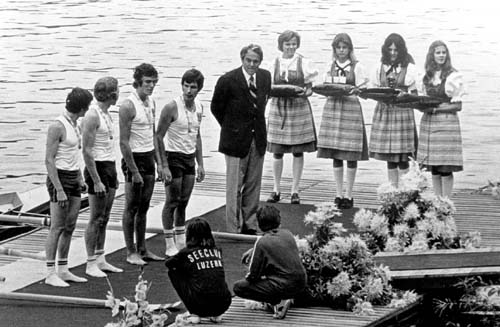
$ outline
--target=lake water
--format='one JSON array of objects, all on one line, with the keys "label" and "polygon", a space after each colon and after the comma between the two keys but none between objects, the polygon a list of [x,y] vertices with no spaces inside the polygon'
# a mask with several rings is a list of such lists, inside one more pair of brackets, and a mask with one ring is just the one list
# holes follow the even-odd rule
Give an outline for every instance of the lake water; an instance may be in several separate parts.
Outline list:
[{"label": "lake water", "polygon": [[[214,85],[221,74],[240,65],[239,54],[241,47],[251,42],[259,43],[264,49],[264,63],[278,55],[277,36],[285,29],[297,30],[302,36],[301,53],[313,61],[322,74],[331,58],[331,42],[336,33],[347,32],[352,37],[358,59],[370,70],[380,61],[380,48],[388,33],[397,32],[404,36],[410,53],[414,56],[418,68],[422,70],[428,45],[437,38],[446,41],[449,46],[454,66],[465,74],[468,92],[460,117],[462,124],[465,164],[465,171],[456,175],[457,187],[478,187],[488,179],[499,177],[500,147],[500,67],[498,57],[500,53],[498,7],[494,1],[418,1],[294,0],[276,1],[270,0],[182,1],[178,0],[124,1],[88,1],[78,0],[16,1],[2,0],[0,4],[0,150],[0,192],[24,191],[45,183],[44,157],[46,132],[49,122],[62,111],[66,95],[72,87],[79,86],[91,89],[98,78],[108,75],[118,77],[122,100],[131,92],[132,68],[143,62],[150,62],[160,71],[160,80],[154,94],[160,107],[180,93],[180,77],[185,70],[195,66],[206,76],[205,87],[199,96],[206,109],[202,130],[207,173],[224,171],[224,158],[217,150],[219,128],[208,109]],[[314,154],[307,154],[304,174],[306,178],[333,179],[331,161],[316,158]],[[379,182],[386,181],[385,163],[371,160],[359,164],[358,180]],[[318,128],[325,98],[315,95],[310,98]],[[363,101],[365,119],[369,131],[374,101]],[[284,176],[290,176],[291,160],[286,156]],[[271,172],[271,156],[266,156],[265,175]]]}]

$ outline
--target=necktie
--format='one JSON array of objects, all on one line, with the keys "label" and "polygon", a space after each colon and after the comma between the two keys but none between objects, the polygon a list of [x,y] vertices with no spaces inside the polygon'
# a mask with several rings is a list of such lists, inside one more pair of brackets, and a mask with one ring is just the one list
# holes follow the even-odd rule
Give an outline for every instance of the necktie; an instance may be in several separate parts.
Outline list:
[{"label": "necktie", "polygon": [[249,92],[251,96],[251,100],[254,108],[257,108],[257,89],[254,81],[254,77],[252,76],[250,76],[249,81]]}]

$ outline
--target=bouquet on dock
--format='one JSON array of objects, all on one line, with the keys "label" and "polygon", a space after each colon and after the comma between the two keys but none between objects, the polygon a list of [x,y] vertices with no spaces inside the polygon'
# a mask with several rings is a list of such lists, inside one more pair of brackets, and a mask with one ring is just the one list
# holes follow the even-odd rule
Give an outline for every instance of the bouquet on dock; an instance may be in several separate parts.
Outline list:
[{"label": "bouquet on dock", "polygon": [[439,197],[432,192],[426,175],[419,167],[417,161],[412,161],[409,172],[401,177],[400,188],[395,188],[389,183],[383,184],[378,188],[377,193],[380,204],[378,210],[374,211],[362,209],[355,214],[354,222],[361,234],[362,239],[365,240],[370,250],[374,253],[381,251],[398,252],[422,251],[432,249],[468,248],[480,246],[480,232],[470,232],[462,235],[458,234],[453,216],[456,210],[452,201],[447,198]]},{"label": "bouquet on dock", "polygon": [[341,213],[333,203],[325,203],[317,206],[316,210],[308,213],[305,218],[305,223],[313,226],[313,233],[302,239],[296,238],[303,264],[306,269],[308,278],[307,295],[309,302],[320,305],[327,305],[337,309],[351,310],[358,314],[365,315],[374,313],[372,305],[383,305],[404,306],[416,300],[416,294],[411,292],[399,295],[393,291],[389,283],[389,272],[387,267],[376,265],[366,243],[357,235],[344,235],[346,231],[340,223],[336,222]]},{"label": "bouquet on dock", "polygon": [[488,180],[487,184],[479,188],[476,192],[481,194],[486,193],[490,193],[493,197],[494,198],[500,200],[500,180],[494,181]]},{"label": "bouquet on dock", "polygon": [[160,305],[150,305],[147,299],[147,294],[152,284],[144,280],[141,273],[138,278],[138,282],[135,287],[135,294],[133,299],[129,299],[125,298],[122,300],[116,298],[111,284],[108,278],[109,289],[105,306],[111,308],[112,312],[112,316],[119,319],[115,322],[106,323],[105,327],[129,327],[134,326],[147,327],[161,327],[165,326],[170,314],[169,308],[171,308],[179,305],[179,303]]}]

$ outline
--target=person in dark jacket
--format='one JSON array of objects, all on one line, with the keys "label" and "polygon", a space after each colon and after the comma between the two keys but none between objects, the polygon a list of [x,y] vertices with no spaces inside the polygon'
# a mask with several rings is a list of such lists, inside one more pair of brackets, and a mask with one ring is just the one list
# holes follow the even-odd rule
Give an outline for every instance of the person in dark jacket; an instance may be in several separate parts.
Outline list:
[{"label": "person in dark jacket", "polygon": [[167,259],[165,264],[168,269],[168,274],[172,284],[188,311],[185,315],[179,315],[178,320],[189,323],[200,323],[200,317],[207,317],[213,322],[221,322],[221,316],[230,306],[232,297],[226,282],[221,251],[216,245],[209,224],[205,219],[200,217],[189,220],[186,226],[186,247],[182,249],[175,255]]},{"label": "person in dark jacket", "polygon": [[303,267],[296,242],[290,231],[280,228],[280,213],[278,209],[272,206],[265,206],[257,210],[257,217],[259,228],[265,233],[255,243],[254,247],[245,253],[242,258],[242,262],[249,265],[249,271],[245,278],[234,283],[234,293],[240,297],[272,305],[274,310],[274,318],[281,319],[285,317],[294,297],[305,289],[307,278],[305,268]]},{"label": "person in dark jacket", "polygon": [[265,109],[271,87],[271,72],[259,68],[263,58],[261,46],[250,44],[242,49],[240,53],[242,66],[231,71],[220,77],[215,87],[211,105],[211,111],[221,127],[219,146],[219,151],[225,155],[226,165],[226,222],[228,231],[233,233],[256,234],[257,224],[255,217],[259,202],[263,162],[267,143],[265,115]]}]

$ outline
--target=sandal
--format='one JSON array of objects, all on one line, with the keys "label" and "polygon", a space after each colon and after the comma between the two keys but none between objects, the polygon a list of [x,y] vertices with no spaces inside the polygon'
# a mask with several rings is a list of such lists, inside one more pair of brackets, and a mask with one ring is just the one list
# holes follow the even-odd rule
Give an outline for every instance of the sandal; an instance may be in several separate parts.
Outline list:
[{"label": "sandal", "polygon": [[290,299],[285,299],[287,300],[283,300],[278,304],[274,306],[274,313],[273,318],[276,319],[284,319],[291,305],[292,300]]}]

